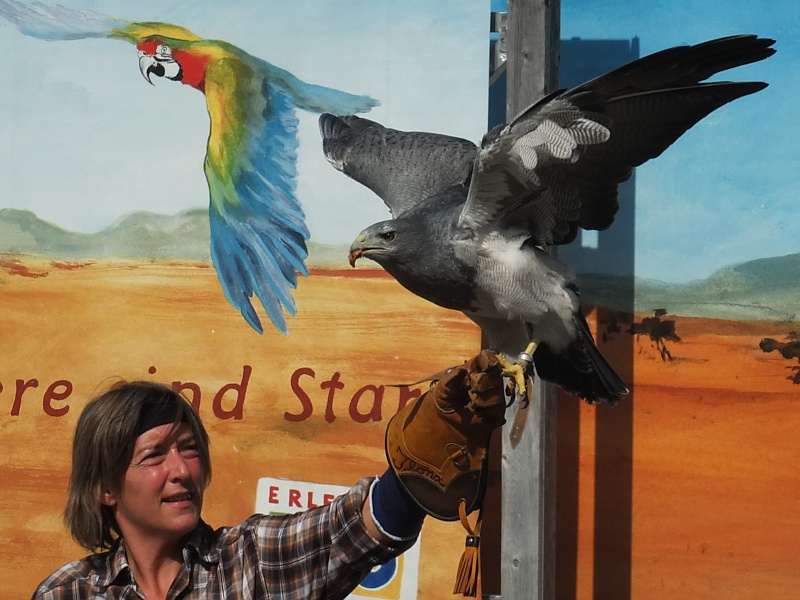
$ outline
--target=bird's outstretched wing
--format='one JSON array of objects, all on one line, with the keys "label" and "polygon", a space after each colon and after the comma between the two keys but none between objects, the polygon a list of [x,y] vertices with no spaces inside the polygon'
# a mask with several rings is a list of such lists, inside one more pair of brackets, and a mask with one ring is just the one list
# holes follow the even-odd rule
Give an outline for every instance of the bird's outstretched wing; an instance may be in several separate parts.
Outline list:
[{"label": "bird's outstretched wing", "polygon": [[319,121],[324,155],[334,167],[370,189],[384,201],[395,218],[419,203],[454,186],[467,184],[477,150],[476,144],[462,138],[426,132],[407,132],[388,128],[370,120],[354,116],[339,117],[329,114],[321,114]]},{"label": "bird's outstretched wing", "polygon": [[539,101],[509,123],[486,134],[477,157],[468,198],[459,220],[459,226],[477,231],[488,231],[510,227],[527,229],[533,242],[541,246],[569,242],[579,228],[602,230],[611,225],[618,208],[618,185],[630,177],[633,168],[660,154],[703,117],[732,100],[759,91],[768,85],[760,82],[701,82],[720,71],[761,60],[774,53],[773,40],[747,35],[723,38],[692,46],[675,47],[638,60],[570,90],[555,93]]},{"label": "bird's outstretched wing", "polygon": [[71,9],[60,5],[47,5],[40,2],[24,3],[13,0],[0,0],[0,15],[15,25],[25,35],[45,40],[72,40],[96,38],[113,38],[135,43],[154,34],[187,41],[202,39],[183,27],[162,23],[137,23],[98,14],[88,9],[80,10]]}]

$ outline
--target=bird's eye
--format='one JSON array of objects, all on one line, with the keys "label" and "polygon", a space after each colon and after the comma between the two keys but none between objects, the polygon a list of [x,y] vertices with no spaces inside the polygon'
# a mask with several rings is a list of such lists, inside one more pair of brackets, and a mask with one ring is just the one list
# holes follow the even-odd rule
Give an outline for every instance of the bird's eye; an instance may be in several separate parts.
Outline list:
[{"label": "bird's eye", "polygon": [[387,231],[389,232],[384,232],[379,234],[379,237],[383,240],[390,242],[394,240],[395,238],[395,232],[393,231]]},{"label": "bird's eye", "polygon": [[159,44],[156,49],[156,54],[160,57],[164,57],[166,58],[171,57],[171,51],[170,47],[164,44]]}]

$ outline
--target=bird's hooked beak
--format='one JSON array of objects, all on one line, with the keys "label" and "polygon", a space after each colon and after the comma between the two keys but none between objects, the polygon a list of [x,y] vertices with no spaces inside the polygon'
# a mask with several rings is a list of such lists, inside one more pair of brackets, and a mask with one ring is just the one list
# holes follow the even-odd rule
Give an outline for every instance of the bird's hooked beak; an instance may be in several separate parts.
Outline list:
[{"label": "bird's hooked beak", "polygon": [[170,57],[164,56],[156,56],[140,51],[139,54],[139,66],[142,76],[152,85],[154,85],[151,79],[151,74],[159,77],[165,77],[172,80],[179,81],[181,77],[181,67],[175,60]]},{"label": "bird's hooked beak", "polygon": [[350,266],[355,268],[356,261],[363,256],[364,249],[364,245],[363,245],[367,238],[366,234],[363,232],[361,232],[352,244],[350,248],[348,257]]}]

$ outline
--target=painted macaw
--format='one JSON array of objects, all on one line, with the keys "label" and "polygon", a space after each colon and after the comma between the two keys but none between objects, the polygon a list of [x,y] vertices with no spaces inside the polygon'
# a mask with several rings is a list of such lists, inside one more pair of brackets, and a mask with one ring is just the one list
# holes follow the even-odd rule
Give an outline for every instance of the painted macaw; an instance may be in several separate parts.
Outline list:
[{"label": "painted macaw", "polygon": [[276,328],[285,334],[287,329],[284,311],[294,317],[297,309],[290,289],[297,286],[297,273],[308,275],[305,263],[309,233],[304,222],[304,213],[296,197],[297,107],[312,112],[330,112],[341,115],[367,111],[380,103],[371,98],[303,82],[292,74],[223,41],[204,39],[180,26],[154,22],[131,22],[62,7],[0,0],[0,14],[26,35],[47,40],[67,40],[110,37],[137,45],[141,73],[151,84],[153,75],[184,83],[204,93],[210,120],[210,131],[204,169],[210,193],[211,256],[226,297],[254,329],[263,334],[263,327],[250,299],[256,295]]}]

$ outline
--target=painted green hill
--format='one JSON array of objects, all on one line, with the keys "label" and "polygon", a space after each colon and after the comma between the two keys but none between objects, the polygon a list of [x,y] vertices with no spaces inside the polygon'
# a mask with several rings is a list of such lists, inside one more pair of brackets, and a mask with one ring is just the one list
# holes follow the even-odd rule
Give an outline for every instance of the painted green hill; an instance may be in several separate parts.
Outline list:
[{"label": "painted green hill", "polygon": [[[210,262],[210,233],[207,208],[192,209],[173,215],[162,215],[149,212],[135,212],[124,216],[102,231],[90,234],[69,231],[41,219],[32,211],[6,208],[0,210],[0,253],[10,253],[72,260],[79,259],[117,258],[190,260]],[[308,246],[309,252],[309,265],[327,268],[347,267],[347,247],[332,246],[310,242]]]},{"label": "painted green hill", "polygon": [[207,213],[205,209],[192,209],[173,216],[159,215],[147,212],[136,212],[123,217],[104,230],[90,234],[72,232],[40,219],[31,211],[4,208],[0,212],[0,252],[32,255],[66,259],[84,259],[113,257],[122,258],[176,259],[210,261],[209,241],[210,237]]},{"label": "painted green hill", "polygon": [[683,284],[676,284],[639,278],[632,280],[627,278],[593,274],[579,274],[579,280],[583,300],[588,303],[614,308],[649,312],[661,307],[672,314],[718,318],[781,321],[794,321],[800,318],[800,253],[783,256],[764,258],[724,267],[706,278]]}]

